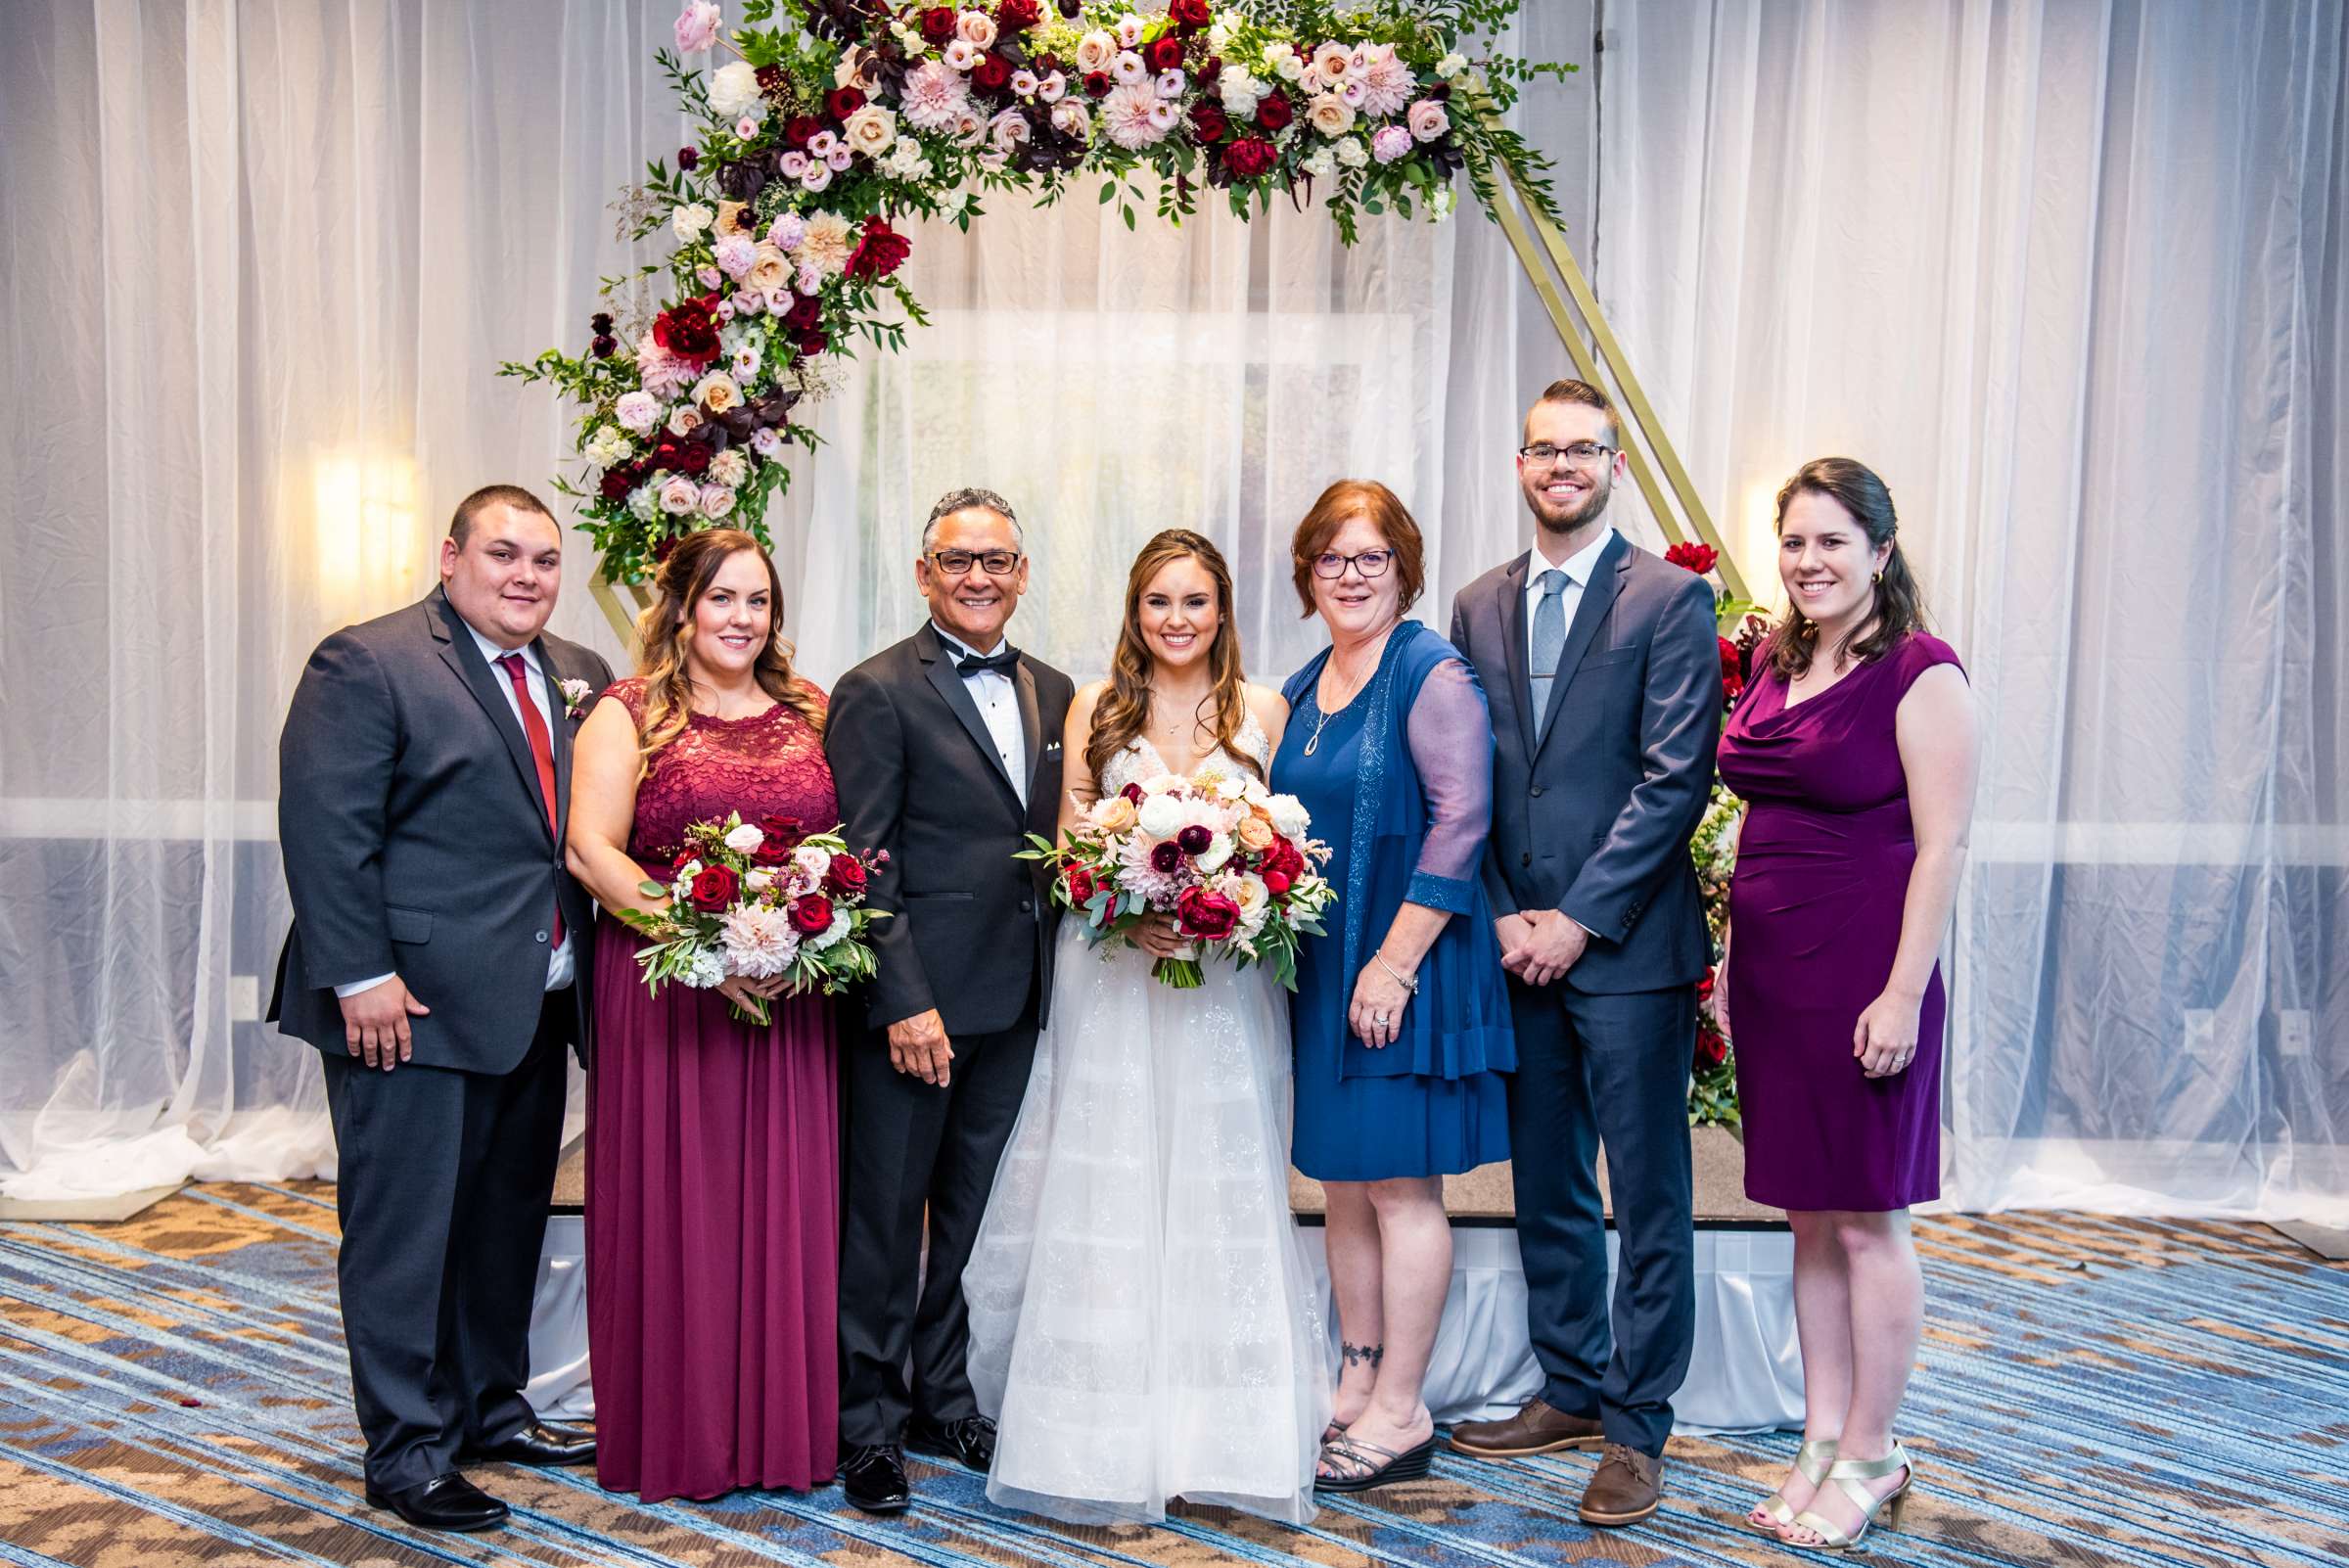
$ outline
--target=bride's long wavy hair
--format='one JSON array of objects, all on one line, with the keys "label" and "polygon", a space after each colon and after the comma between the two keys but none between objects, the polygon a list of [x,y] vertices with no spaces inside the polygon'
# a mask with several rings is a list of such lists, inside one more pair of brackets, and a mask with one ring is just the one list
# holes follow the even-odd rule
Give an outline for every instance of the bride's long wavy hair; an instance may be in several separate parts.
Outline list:
[{"label": "bride's long wavy hair", "polygon": [[812,689],[795,674],[792,644],[782,634],[784,599],[772,558],[752,534],[736,529],[714,529],[690,533],[681,539],[657,574],[655,602],[637,618],[636,630],[641,650],[635,673],[646,683],[639,753],[645,763],[687,729],[691,711],[692,682],[687,672],[686,656],[694,611],[728,558],[747,551],[756,554],[766,572],[770,588],[770,636],[754,669],[759,685],[776,700],[790,707],[820,735],[825,714]]},{"label": "bride's long wavy hair", "polygon": [[1130,567],[1120,637],[1110,665],[1109,689],[1099,698],[1085,755],[1089,772],[1097,781],[1110,761],[1142,733],[1150,716],[1152,658],[1139,625],[1140,599],[1150,583],[1167,565],[1188,558],[1197,560],[1215,583],[1218,622],[1209,655],[1211,689],[1201,706],[1218,743],[1240,755],[1234,742],[1247,716],[1238,632],[1233,623],[1233,585],[1228,566],[1217,546],[1200,532],[1175,528],[1157,533],[1144,545]]}]

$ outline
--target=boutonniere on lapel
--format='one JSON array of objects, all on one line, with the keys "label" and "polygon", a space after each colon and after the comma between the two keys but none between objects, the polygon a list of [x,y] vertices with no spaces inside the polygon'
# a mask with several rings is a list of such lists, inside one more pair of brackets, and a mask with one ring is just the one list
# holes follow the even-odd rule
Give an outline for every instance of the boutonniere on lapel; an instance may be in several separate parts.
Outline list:
[{"label": "boutonniere on lapel", "polygon": [[566,705],[566,717],[574,719],[582,718],[590,708],[593,694],[590,683],[582,679],[572,678],[560,680],[558,684]]}]

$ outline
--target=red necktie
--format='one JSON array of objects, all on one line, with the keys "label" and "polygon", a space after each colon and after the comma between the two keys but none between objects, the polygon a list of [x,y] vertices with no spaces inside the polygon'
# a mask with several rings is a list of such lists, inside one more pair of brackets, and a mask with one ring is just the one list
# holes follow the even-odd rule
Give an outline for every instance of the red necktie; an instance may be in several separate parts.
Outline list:
[{"label": "red necktie", "polygon": [[[496,661],[512,682],[523,724],[532,752],[542,798],[551,831],[556,831],[555,774],[549,730],[528,686],[526,663],[518,653],[509,653]],[[558,900],[552,931],[552,946],[559,947],[564,940],[564,928]]]}]

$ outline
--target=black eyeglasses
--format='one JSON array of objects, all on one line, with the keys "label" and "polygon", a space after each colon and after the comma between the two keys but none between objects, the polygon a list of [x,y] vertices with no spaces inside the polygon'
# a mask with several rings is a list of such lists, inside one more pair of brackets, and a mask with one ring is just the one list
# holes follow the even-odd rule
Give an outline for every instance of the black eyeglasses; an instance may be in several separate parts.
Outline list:
[{"label": "black eyeglasses", "polygon": [[927,552],[926,557],[939,570],[948,576],[959,576],[968,574],[975,565],[990,576],[1004,576],[1015,571],[1022,557],[1017,550],[999,549],[975,552],[970,550],[948,549]]},{"label": "black eyeglasses", "polygon": [[1354,566],[1364,578],[1380,576],[1388,571],[1396,553],[1391,549],[1376,549],[1349,555],[1325,551],[1313,559],[1314,575],[1325,579],[1335,579],[1343,576],[1349,566]]},{"label": "black eyeglasses", "polygon": [[1578,467],[1591,468],[1610,457],[1618,448],[1591,441],[1578,441],[1562,447],[1546,442],[1539,442],[1518,448],[1517,456],[1540,467],[1552,466],[1561,457]]}]

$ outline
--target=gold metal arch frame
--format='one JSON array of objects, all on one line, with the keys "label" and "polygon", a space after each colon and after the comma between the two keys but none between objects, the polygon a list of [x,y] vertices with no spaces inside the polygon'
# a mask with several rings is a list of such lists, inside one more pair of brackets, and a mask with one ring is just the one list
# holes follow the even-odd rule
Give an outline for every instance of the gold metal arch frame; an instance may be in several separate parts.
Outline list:
[{"label": "gold metal arch frame", "polygon": [[[1715,570],[1731,597],[1749,599],[1742,576],[1600,307],[1597,298],[1559,227],[1511,176],[1491,208],[1582,380],[1609,390],[1616,404],[1629,469],[1664,533],[1672,543],[1695,538],[1719,551]],[[645,584],[612,585],[597,572],[590,588],[624,648],[635,652],[634,619],[652,600]]]}]

